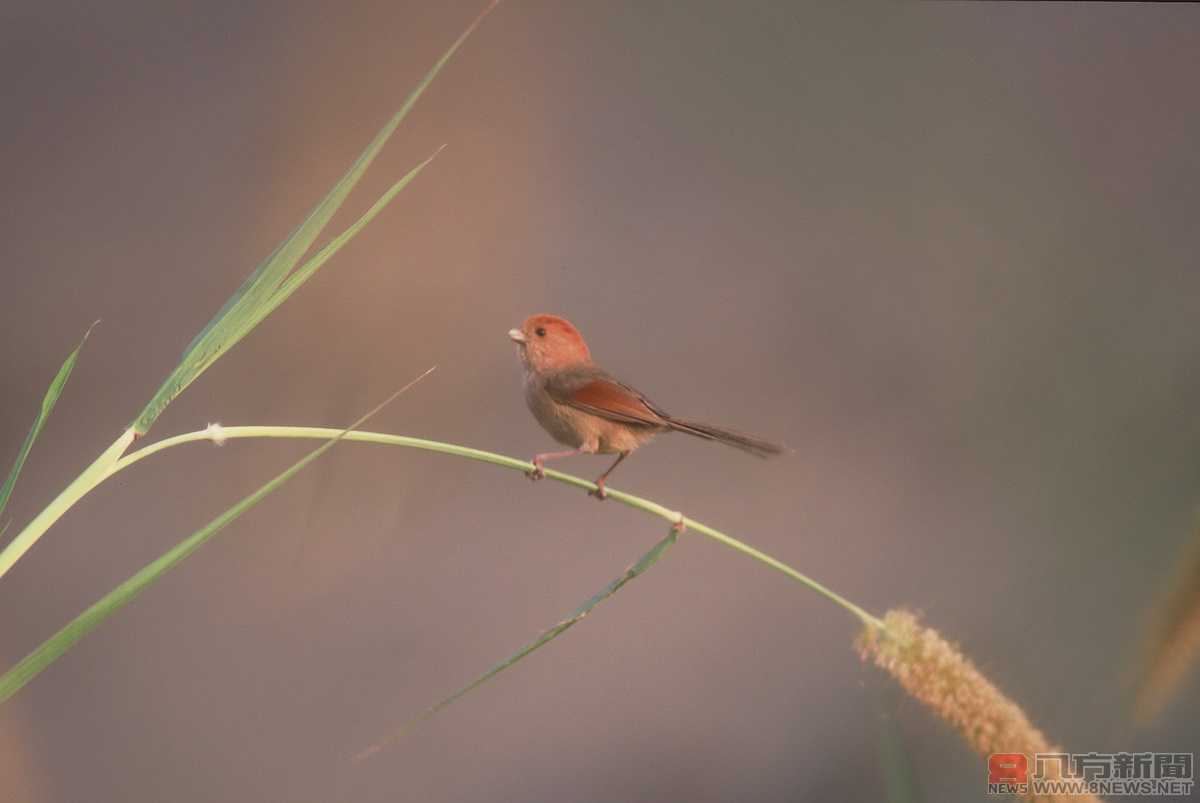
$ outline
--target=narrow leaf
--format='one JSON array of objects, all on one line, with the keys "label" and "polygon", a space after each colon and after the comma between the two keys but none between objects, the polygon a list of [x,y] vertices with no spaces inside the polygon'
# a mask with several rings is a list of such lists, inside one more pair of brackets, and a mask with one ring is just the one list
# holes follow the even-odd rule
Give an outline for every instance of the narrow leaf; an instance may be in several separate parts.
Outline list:
[{"label": "narrow leaf", "polygon": [[18,453],[17,457],[4,483],[0,488],[0,514],[5,509],[20,473],[36,439],[42,430],[58,399],[77,361],[82,348],[98,320],[85,333],[77,346],[66,359],[55,376],[45,394],[38,414]]},{"label": "narrow leaf", "polygon": [[264,303],[248,323],[247,332],[255,326],[288,298],[333,256],[368,224],[432,161],[443,148],[439,149],[411,170],[397,182],[365,213],[349,227],[326,245],[303,265],[288,276],[281,284],[273,296]]},{"label": "narrow leaf", "polygon": [[414,724],[435,714],[512,666],[566,631],[583,619],[591,610],[614,594],[630,581],[644,572],[660,559],[665,552],[677,540],[677,532],[673,528],[668,535],[657,543],[634,564],[627,568],[625,572],[580,606],[568,617],[545,631],[512,655],[497,664],[467,685],[421,712],[391,735],[355,755],[352,760],[358,762],[371,757],[402,736],[405,731]]},{"label": "narrow leaf", "polygon": [[140,434],[147,432],[162,411],[195,379],[258,324],[279,303],[270,303],[283,282],[335,214],[400,124],[439,73],[499,0],[494,0],[444,53],[345,174],[304,220],[251,274],[192,342],[177,365],[131,425]]},{"label": "narrow leaf", "polygon": [[147,565],[87,609],[0,677],[0,705],[8,700],[83,637],[117,612],[165,574],[197,550],[215,535],[289,480],[345,437],[434,370],[431,368],[399,390],[362,417],[221,514],[160,557]]}]

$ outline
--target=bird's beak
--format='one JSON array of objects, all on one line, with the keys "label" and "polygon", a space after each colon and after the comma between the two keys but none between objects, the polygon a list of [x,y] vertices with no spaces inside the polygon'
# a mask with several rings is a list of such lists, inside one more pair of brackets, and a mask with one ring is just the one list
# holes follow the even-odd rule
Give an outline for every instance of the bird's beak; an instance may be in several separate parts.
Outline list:
[{"label": "bird's beak", "polygon": [[518,329],[510,329],[508,333],[508,337],[515,342],[522,344],[526,344],[526,337],[522,331]]}]

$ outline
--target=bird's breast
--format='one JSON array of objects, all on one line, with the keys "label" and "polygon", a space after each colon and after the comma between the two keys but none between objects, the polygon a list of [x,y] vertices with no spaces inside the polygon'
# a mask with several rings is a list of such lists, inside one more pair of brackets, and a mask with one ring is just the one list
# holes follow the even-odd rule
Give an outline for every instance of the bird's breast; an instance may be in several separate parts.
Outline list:
[{"label": "bird's breast", "polygon": [[568,406],[555,401],[546,390],[543,383],[535,376],[527,375],[524,387],[526,404],[534,417],[543,428],[557,441],[573,448],[584,448],[588,434],[579,419],[580,412]]}]

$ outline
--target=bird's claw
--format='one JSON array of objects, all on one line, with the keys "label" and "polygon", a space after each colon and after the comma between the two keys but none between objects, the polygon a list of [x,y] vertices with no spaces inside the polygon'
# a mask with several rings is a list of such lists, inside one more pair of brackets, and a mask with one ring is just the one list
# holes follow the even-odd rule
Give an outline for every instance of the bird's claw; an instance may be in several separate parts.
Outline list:
[{"label": "bird's claw", "polygon": [[604,487],[603,483],[599,483],[595,489],[589,491],[588,495],[595,498],[600,501],[604,501],[607,497],[607,492]]},{"label": "bird's claw", "polygon": [[525,476],[532,481],[536,481],[545,478],[544,468],[540,462],[534,461],[533,464],[533,468],[529,471],[525,472]]},{"label": "bird's claw", "polygon": [[672,532],[677,536],[685,532],[686,528],[685,517],[680,513],[678,520],[673,523],[671,527]]}]

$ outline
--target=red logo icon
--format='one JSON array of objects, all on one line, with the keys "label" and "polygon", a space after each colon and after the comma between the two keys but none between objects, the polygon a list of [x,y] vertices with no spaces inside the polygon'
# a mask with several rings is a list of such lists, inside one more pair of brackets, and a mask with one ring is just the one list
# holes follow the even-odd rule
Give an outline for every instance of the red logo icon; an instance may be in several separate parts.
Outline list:
[{"label": "red logo icon", "polygon": [[1026,755],[1021,753],[994,753],[989,756],[988,763],[989,783],[996,784],[1028,784],[1028,760]]}]

